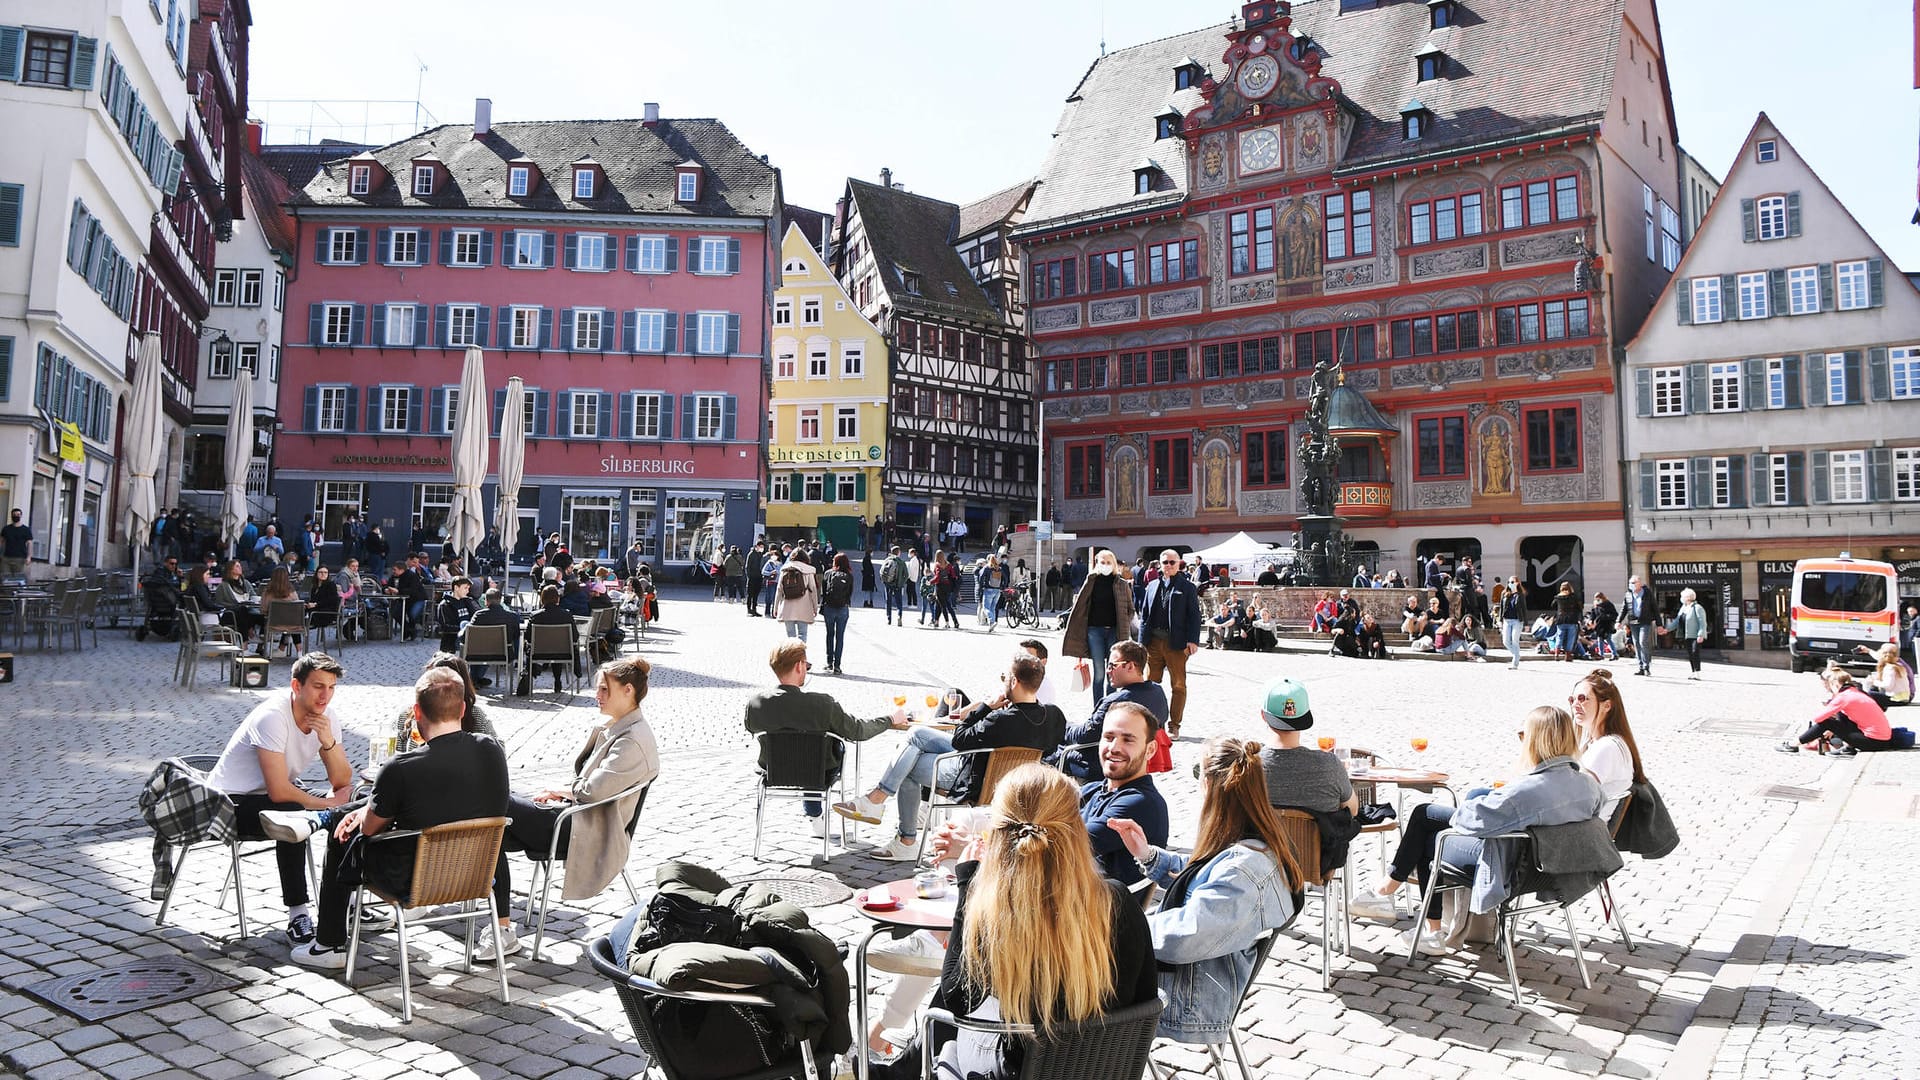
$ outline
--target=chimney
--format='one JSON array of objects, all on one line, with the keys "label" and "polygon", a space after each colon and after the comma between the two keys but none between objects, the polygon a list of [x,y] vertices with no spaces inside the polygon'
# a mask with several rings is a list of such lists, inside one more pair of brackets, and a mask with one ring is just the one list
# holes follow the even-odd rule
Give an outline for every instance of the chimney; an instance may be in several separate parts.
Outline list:
[{"label": "chimney", "polygon": [[659,106],[658,102],[645,102],[643,108],[643,126],[650,128],[656,127],[660,121]]},{"label": "chimney", "polygon": [[257,157],[261,153],[264,137],[264,122],[250,119],[247,123],[247,143],[250,153]]},{"label": "chimney", "polygon": [[891,190],[893,188],[892,173],[890,168],[883,167],[880,172],[879,182],[881,187]]},{"label": "chimney", "polygon": [[489,135],[491,128],[491,98],[477,98],[475,102],[473,130],[473,137],[477,139]]}]

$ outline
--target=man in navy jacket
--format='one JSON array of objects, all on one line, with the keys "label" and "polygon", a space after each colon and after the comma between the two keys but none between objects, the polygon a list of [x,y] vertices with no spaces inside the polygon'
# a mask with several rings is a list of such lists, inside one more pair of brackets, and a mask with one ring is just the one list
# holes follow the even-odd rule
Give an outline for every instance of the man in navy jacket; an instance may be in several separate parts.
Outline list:
[{"label": "man in navy jacket", "polygon": [[1142,635],[1147,647],[1149,664],[1147,679],[1160,683],[1164,672],[1168,677],[1170,705],[1169,735],[1177,738],[1180,732],[1186,697],[1186,661],[1198,648],[1201,640],[1202,620],[1196,586],[1181,572],[1183,560],[1178,552],[1168,548],[1160,554],[1159,576],[1147,584],[1142,605]]}]

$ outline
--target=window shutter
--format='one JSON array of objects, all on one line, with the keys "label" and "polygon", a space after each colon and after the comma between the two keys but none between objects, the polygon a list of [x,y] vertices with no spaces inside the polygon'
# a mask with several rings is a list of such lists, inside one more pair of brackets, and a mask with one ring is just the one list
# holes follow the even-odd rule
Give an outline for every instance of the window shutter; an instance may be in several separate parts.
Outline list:
[{"label": "window shutter", "polygon": [[1862,355],[1858,350],[1849,350],[1843,353],[1845,389],[1845,400],[1833,404],[1859,404],[1864,400],[1863,389]]},{"label": "window shutter", "polygon": [[1687,278],[1678,278],[1675,293],[1676,306],[1676,315],[1680,325],[1691,325],[1691,281]]},{"label": "window shutter", "polygon": [[492,230],[488,229],[480,231],[480,266],[492,266],[494,257],[494,236]]},{"label": "window shutter", "polygon": [[0,184],[0,246],[19,246],[20,230],[24,187],[16,184]]},{"label": "window shutter", "polygon": [[1727,322],[1733,322],[1738,316],[1738,274],[1721,274],[1721,297],[1722,319]]},{"label": "window shutter", "polygon": [[423,411],[425,392],[424,387],[414,386],[408,390],[409,403],[408,408],[408,431],[415,433],[423,433]]},{"label": "window shutter", "polygon": [[564,251],[564,267],[570,270],[578,269],[578,234],[570,234],[565,238]]},{"label": "window shutter", "polygon": [[573,430],[572,423],[572,391],[560,391],[559,396],[558,418],[559,424],[559,434],[561,438],[571,438]]},{"label": "window shutter", "polygon": [[727,238],[727,273],[732,274],[738,274],[740,270],[740,241],[736,238]]},{"label": "window shutter", "polygon": [[1703,361],[1686,364],[1687,378],[1687,390],[1686,413],[1693,414],[1709,412],[1711,403],[1708,389],[1707,366]]},{"label": "window shutter", "polygon": [[508,229],[502,230],[501,237],[502,266],[517,266],[516,237],[517,230]]},{"label": "window shutter", "polygon": [[20,76],[25,35],[22,28],[13,26],[0,26],[0,81],[17,82]]},{"label": "window shutter", "polygon": [[837,501],[837,484],[835,474],[828,472],[823,475],[823,501],[830,503]]},{"label": "window shutter", "polygon": [[309,432],[318,431],[319,387],[309,386],[304,389],[303,418],[303,430]]},{"label": "window shutter", "polygon": [[498,324],[498,347],[502,349],[509,349],[514,347],[512,333],[512,309],[506,305],[502,305],[498,310],[497,316]]},{"label": "window shutter", "polygon": [[565,351],[572,352],[574,347],[574,310],[570,308],[561,310],[559,314],[559,322],[563,337],[563,344]]},{"label": "window shutter", "polygon": [[1653,460],[1642,459],[1639,463],[1640,483],[1640,501],[1642,510],[1653,510],[1657,508],[1657,495],[1656,466]]},{"label": "window shutter", "polygon": [[1787,237],[1799,237],[1802,231],[1801,198],[1799,192],[1791,192],[1786,196],[1787,218]]},{"label": "window shutter", "polygon": [[660,437],[663,441],[674,438],[675,396],[671,394],[660,394],[659,396]]},{"label": "window shutter", "polygon": [[558,257],[556,249],[556,234],[552,232],[544,232],[542,247],[542,268],[553,268],[557,263]]},{"label": "window shutter", "polygon": [[346,390],[343,414],[346,432],[355,432],[360,430],[359,401],[360,392],[358,386],[348,386]]},{"label": "window shutter", "polygon": [[1797,409],[1803,407],[1803,399],[1801,379],[1801,358],[1797,355],[1787,355],[1782,358],[1783,378],[1785,393],[1785,404],[1787,408]]},{"label": "window shutter", "polygon": [[1754,242],[1756,238],[1756,223],[1755,200],[1751,198],[1745,198],[1740,201],[1743,236],[1744,242]]},{"label": "window shutter", "polygon": [[98,44],[97,39],[83,37],[75,38],[73,59],[69,74],[69,88],[88,91],[93,88]]},{"label": "window shutter", "polygon": [[1831,263],[1821,263],[1816,265],[1819,300],[1819,310],[1823,312],[1835,310],[1835,295],[1833,267]]},{"label": "window shutter", "polygon": [[856,500],[864,503],[867,497],[867,477],[864,471],[856,475],[855,494]]},{"label": "window shutter", "polygon": [[371,343],[377,347],[385,345],[385,325],[387,305],[383,304],[373,305],[371,312],[372,324],[372,332]]},{"label": "window shutter", "polygon": [[373,260],[382,265],[394,265],[391,259],[391,228],[381,227],[375,233],[376,246]]},{"label": "window shutter", "polygon": [[370,234],[367,228],[354,228],[355,238],[355,247],[353,263],[357,265],[364,264],[369,260]]},{"label": "window shutter", "polygon": [[687,263],[689,272],[698,272],[701,267],[700,247],[703,242],[702,238],[698,236],[688,237],[687,244]]},{"label": "window shutter", "polygon": [[1768,270],[1770,299],[1768,317],[1790,315],[1790,305],[1787,284],[1787,276],[1785,268],[1776,268]]},{"label": "window shutter", "polygon": [[1696,508],[1711,507],[1713,502],[1712,485],[1712,459],[1708,457],[1694,457],[1689,460],[1688,501],[1690,506]]},{"label": "window shutter", "polygon": [[[475,309],[475,344],[483,348],[489,346],[489,332],[491,325],[489,309],[483,305],[477,305]],[[495,344],[503,346],[504,340]]]},{"label": "window shutter", "polygon": [[1813,491],[1812,502],[1817,503],[1826,503],[1830,501],[1829,452],[1824,450],[1812,451]]},{"label": "window shutter", "polygon": [[309,336],[309,347],[320,347],[324,339],[324,306],[319,303],[310,303]]},{"label": "window shutter", "polygon": [[1868,260],[1869,288],[1869,307],[1880,307],[1884,305],[1884,260],[1877,258]]},{"label": "window shutter", "polygon": [[366,333],[367,305],[356,303],[351,306],[351,326],[349,340],[350,344],[356,346],[367,344]]},{"label": "window shutter", "polygon": [[446,388],[442,387],[436,387],[429,390],[428,430],[433,433],[440,433],[445,431],[445,410]]},{"label": "window shutter", "polygon": [[738,313],[733,313],[727,316],[727,331],[725,351],[728,355],[736,355],[739,351],[741,317]]},{"label": "window shutter", "polygon": [[1744,381],[1742,397],[1742,408],[1747,411],[1759,411],[1768,408],[1765,361],[1757,358],[1751,358],[1744,361]]},{"label": "window shutter", "polygon": [[382,399],[384,395],[384,386],[376,385],[370,388],[365,407],[365,431],[372,433],[383,431],[383,418],[381,414]]},{"label": "window shutter", "polygon": [[327,264],[329,257],[329,243],[331,228],[320,228],[315,231],[315,262],[321,264]]},{"label": "window shutter", "polygon": [[1870,400],[1877,401],[1889,400],[1891,396],[1890,374],[1887,349],[1881,345],[1867,349],[1868,363],[1868,379]]},{"label": "window shutter", "polygon": [[[415,248],[415,256],[413,261],[407,265],[418,266],[425,266],[430,264],[434,240],[434,230],[423,227],[416,229],[418,236]],[[451,230],[442,230],[443,233]]]},{"label": "window shutter", "polygon": [[1869,466],[1868,473],[1870,502],[1891,501],[1894,495],[1891,465],[1891,450],[1887,448],[1874,448],[1869,451]]},{"label": "window shutter", "polygon": [[735,395],[728,394],[724,397],[721,436],[724,441],[734,441],[736,437],[737,413],[737,400]]},{"label": "window shutter", "polygon": [[695,438],[697,430],[696,425],[696,408],[697,400],[695,394],[686,394],[682,396],[682,413],[681,417],[682,437],[689,440]]},{"label": "window shutter", "polygon": [[597,429],[600,438],[604,440],[611,437],[613,430],[613,419],[614,399],[612,394],[602,391],[599,395],[599,423]]},{"label": "window shutter", "polygon": [[533,391],[535,398],[534,430],[529,434],[546,437],[551,430],[549,422],[550,398],[550,392],[543,390]]},{"label": "window shutter", "polygon": [[[679,259],[679,242],[677,237],[668,237],[665,242],[666,250],[666,271],[670,273],[678,271]],[[692,258],[690,246],[689,251],[690,262]]]},{"label": "window shutter", "polygon": [[507,391],[503,388],[494,390],[493,409],[493,429],[496,433],[501,430],[504,413],[504,408]]},{"label": "window shutter", "polygon": [[1806,358],[1807,380],[1807,405],[1812,406],[1824,406],[1828,404],[1826,367],[1827,359],[1824,353],[1808,354]]},{"label": "window shutter", "polygon": [[639,266],[639,251],[640,239],[638,235],[631,235],[625,238],[624,253],[624,264],[627,271],[632,272],[638,272]]},{"label": "window shutter", "polygon": [[431,309],[426,305],[416,303],[413,307],[413,347],[418,348],[430,347],[432,343],[428,336],[431,330]]},{"label": "window shutter", "polygon": [[678,351],[678,316],[676,312],[666,311],[663,317],[664,326],[663,339],[663,352],[670,354]]},{"label": "window shutter", "polygon": [[622,312],[621,321],[621,329],[627,352],[631,353],[637,351],[637,340],[638,336],[637,323],[637,311],[628,311]]},{"label": "window shutter", "polygon": [[600,309],[602,332],[601,337],[601,352],[613,352],[619,350],[617,327],[614,317],[615,313],[609,309]]},{"label": "window shutter", "polygon": [[1746,475],[1746,456],[1735,453],[1728,458],[1729,478],[1729,505],[1734,508],[1745,508],[1747,504]]},{"label": "window shutter", "polygon": [[684,318],[685,329],[684,340],[685,347],[684,351],[689,354],[696,354],[701,351],[700,326],[697,313],[693,312],[687,312]]},{"label": "window shutter", "polygon": [[1769,455],[1755,452],[1751,457],[1750,477],[1751,505],[1757,507],[1769,505],[1771,497],[1770,460]]},{"label": "window shutter", "polygon": [[551,348],[554,311],[551,309],[541,308],[539,318],[539,331],[538,344],[540,349],[545,350]]},{"label": "window shutter", "polygon": [[440,265],[447,266],[453,264],[454,229],[449,228],[441,231],[439,242],[439,259]]},{"label": "window shutter", "polygon": [[1787,475],[1788,501],[1790,505],[1805,505],[1805,456],[1803,452],[1795,451],[1787,454],[1786,471]]},{"label": "window shutter", "polygon": [[619,396],[618,438],[622,440],[630,440],[633,436],[634,391],[623,391]]},{"label": "window shutter", "polygon": [[1651,369],[1641,368],[1635,371],[1634,375],[1636,410],[1636,417],[1649,417],[1652,413]]}]

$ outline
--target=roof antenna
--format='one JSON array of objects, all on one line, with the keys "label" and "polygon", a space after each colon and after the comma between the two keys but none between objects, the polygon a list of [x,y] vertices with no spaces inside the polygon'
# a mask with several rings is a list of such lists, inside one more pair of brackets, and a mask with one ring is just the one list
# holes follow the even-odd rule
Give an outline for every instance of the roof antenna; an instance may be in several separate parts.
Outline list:
[{"label": "roof antenna", "polygon": [[1104,59],[1107,54],[1105,36],[1105,17],[1106,7],[1105,0],[1102,0],[1100,11],[1100,40],[1099,45],[1100,53],[1100,57]]},{"label": "roof antenna", "polygon": [[421,98],[425,73],[430,69],[416,53],[415,58],[418,65],[418,71],[416,87],[414,132],[420,131]]}]

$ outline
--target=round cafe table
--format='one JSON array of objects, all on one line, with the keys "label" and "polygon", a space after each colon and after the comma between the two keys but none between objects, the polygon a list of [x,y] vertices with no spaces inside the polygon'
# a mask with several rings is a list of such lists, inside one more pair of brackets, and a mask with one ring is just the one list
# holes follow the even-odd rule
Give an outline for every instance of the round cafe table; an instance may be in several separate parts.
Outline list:
[{"label": "round cafe table", "polygon": [[[948,931],[952,929],[957,901],[957,886],[949,882],[947,896],[935,899],[919,898],[915,879],[910,878],[885,883],[857,893],[853,901],[859,914],[875,923],[856,948],[854,985],[856,1074],[859,1080],[867,1080],[869,1063],[867,1046],[868,1016],[867,997],[868,955],[871,943],[884,932],[897,936],[920,930]],[[891,910],[877,910],[867,906],[869,895],[880,888],[900,903]]]}]

